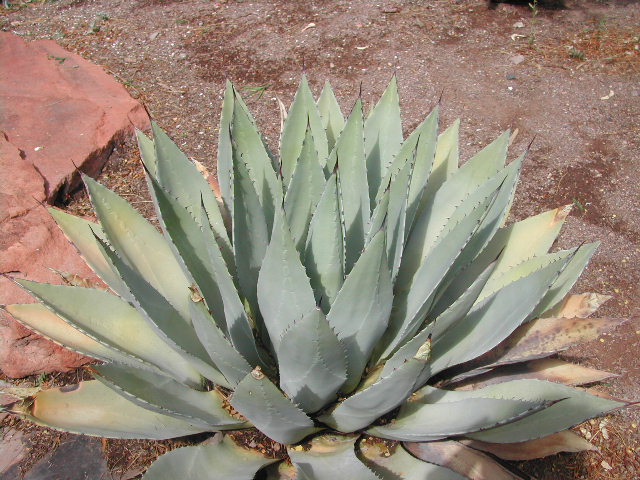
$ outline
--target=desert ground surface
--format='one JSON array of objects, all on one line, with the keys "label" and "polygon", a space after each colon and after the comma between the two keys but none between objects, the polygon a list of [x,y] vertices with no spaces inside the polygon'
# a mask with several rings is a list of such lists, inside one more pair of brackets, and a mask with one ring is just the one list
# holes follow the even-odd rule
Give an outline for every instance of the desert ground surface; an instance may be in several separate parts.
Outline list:
[{"label": "desert ground surface", "polygon": [[[155,120],[173,136],[186,153],[215,172],[217,129],[224,83],[228,78],[243,92],[270,145],[277,150],[280,123],[277,98],[289,105],[303,71],[317,95],[327,79],[332,84],[345,112],[360,94],[370,109],[394,73],[398,76],[405,130],[413,129],[440,100],[442,128],[461,118],[461,157],[463,161],[506,129],[517,132],[510,150],[513,158],[531,145],[510,219],[516,220],[569,203],[574,207],[555,248],[565,248],[600,239],[602,245],[573,291],[603,293],[613,297],[596,315],[631,318],[624,326],[594,342],[566,352],[567,358],[620,375],[596,387],[616,397],[640,401],[640,188],[638,180],[640,152],[640,1],[567,0],[565,9],[547,9],[540,3],[514,5],[502,3],[491,9],[484,0],[299,0],[14,0],[11,10],[0,8],[0,28],[28,39],[48,38],[104,67],[147,107]],[[529,477],[545,479],[640,479],[640,410],[633,407],[576,428],[601,451],[510,465]],[[99,179],[152,217],[133,140],[117,148]],[[116,475],[145,465],[172,445],[159,444],[151,448],[144,442],[103,441],[103,452]],[[49,448],[65,439],[64,435],[19,424],[33,433],[32,453],[21,465],[25,473]],[[73,213],[91,215],[90,207],[83,191],[60,200]],[[38,378],[53,385],[75,381],[83,372]],[[15,426],[17,421],[6,418],[2,427]]]}]

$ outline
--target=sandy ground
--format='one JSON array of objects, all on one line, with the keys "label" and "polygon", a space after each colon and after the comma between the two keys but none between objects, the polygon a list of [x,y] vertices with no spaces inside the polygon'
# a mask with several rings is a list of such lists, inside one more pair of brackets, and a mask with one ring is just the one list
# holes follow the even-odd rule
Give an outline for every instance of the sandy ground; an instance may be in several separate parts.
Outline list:
[{"label": "sandy ground", "polygon": [[[0,28],[30,38],[50,38],[106,68],[146,105],[157,120],[191,156],[213,169],[223,81],[230,79],[250,97],[249,102],[270,143],[276,148],[279,123],[276,96],[289,104],[302,71],[306,72],[317,95],[325,79],[330,81],[347,112],[361,89],[365,104],[371,107],[394,72],[398,74],[405,129],[414,128],[442,97],[442,127],[461,117],[461,155],[466,158],[508,128],[518,132],[511,150],[515,157],[536,137],[526,163],[511,218],[516,220],[560,205],[575,204],[557,247],[563,248],[597,240],[603,243],[574,291],[594,291],[615,297],[600,309],[600,316],[632,317],[631,321],[614,333],[567,353],[568,357],[621,375],[600,387],[618,397],[640,400],[638,348],[640,344],[640,191],[637,174],[640,139],[640,4],[636,1],[566,1],[568,9],[554,10],[502,4],[491,10],[483,0],[307,1],[265,0],[32,0],[0,14]],[[609,417],[607,440],[599,420],[581,427],[603,453],[568,456],[518,466],[537,478],[640,478],[638,459],[640,414],[633,408]],[[140,191],[143,181],[131,144],[120,147],[101,178],[144,210],[149,207]],[[81,193],[69,205],[77,213],[88,212],[87,201]]]}]

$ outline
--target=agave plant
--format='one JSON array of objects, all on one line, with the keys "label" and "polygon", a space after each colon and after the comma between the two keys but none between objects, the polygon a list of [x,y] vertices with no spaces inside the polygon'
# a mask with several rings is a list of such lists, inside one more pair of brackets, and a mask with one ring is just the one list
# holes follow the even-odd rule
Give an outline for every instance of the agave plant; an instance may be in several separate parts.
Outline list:
[{"label": "agave plant", "polygon": [[216,194],[202,174],[157,125],[153,125],[153,140],[138,132],[139,147],[162,233],[124,200],[89,177],[84,178],[99,224],[53,209],[51,215],[109,289],[16,280],[41,303],[5,307],[22,324],[68,348],[104,362],[90,367],[95,379],[72,386],[42,391],[14,403],[9,410],[42,425],[72,432],[116,438],[168,439],[206,432],[221,432],[198,444],[170,451],[149,468],[144,479],[324,479],[512,479],[518,477],[492,458],[523,459],[592,447],[567,428],[627,404],[568,386],[595,382],[610,375],[552,357],[575,342],[592,339],[621,322],[614,319],[586,319],[607,297],[592,294],[566,296],[596,248],[594,244],[548,253],[569,210],[561,207],[505,226],[525,154],[507,164],[508,131],[459,167],[457,122],[438,135],[437,108],[404,140],[395,77],[365,121],[361,99],[357,99],[346,120],[328,83],[316,101],[304,77],[282,126],[279,157],[269,152],[245,104],[232,85],[227,83],[220,126]]}]

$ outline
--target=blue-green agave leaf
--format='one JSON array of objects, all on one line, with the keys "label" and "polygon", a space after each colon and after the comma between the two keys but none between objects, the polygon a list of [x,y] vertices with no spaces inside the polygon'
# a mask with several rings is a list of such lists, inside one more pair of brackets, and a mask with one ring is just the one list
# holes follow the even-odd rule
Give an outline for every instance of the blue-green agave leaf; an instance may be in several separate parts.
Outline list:
[{"label": "blue-green agave leaf", "polygon": [[337,177],[334,172],[327,181],[310,223],[304,256],[306,268],[314,293],[316,301],[325,313],[329,311],[344,281],[344,258],[345,244],[340,216],[337,185]]},{"label": "blue-green agave leaf", "polygon": [[[110,346],[103,342],[98,341],[84,334],[40,303],[32,303],[28,304],[20,304],[8,305],[3,308],[21,324],[59,345],[67,349],[104,362],[114,362],[136,368],[149,370],[157,373],[162,371],[157,366],[125,353]],[[195,380],[197,384],[200,376],[196,374]]]},{"label": "blue-green agave leaf", "polygon": [[390,199],[390,190],[386,189],[376,206],[372,214],[365,239],[365,247],[369,244],[375,235],[384,227],[388,211]]},{"label": "blue-green agave leaf", "polygon": [[209,237],[206,246],[214,273],[214,277],[219,289],[222,301],[226,323],[226,328],[221,329],[228,337],[236,350],[253,366],[260,365],[266,368],[269,362],[265,360],[265,352],[257,345],[253,329],[238,293],[234,280],[226,267],[217,243],[212,240],[213,233],[207,223],[207,218],[203,213],[203,232]]},{"label": "blue-green agave leaf", "polygon": [[136,137],[138,146],[142,160],[146,168],[153,177],[157,177],[157,160],[154,142],[151,138],[147,137],[141,130],[135,129]]},{"label": "blue-green agave leaf", "polygon": [[297,160],[285,198],[284,206],[293,239],[299,252],[304,252],[311,217],[324,191],[326,180],[318,156],[311,128],[308,126],[300,156]]},{"label": "blue-green agave leaf", "polygon": [[270,231],[259,199],[244,162],[241,157],[234,160],[234,201],[233,224],[233,244],[239,287],[249,304],[254,315],[258,313],[257,288],[258,276],[270,238]]},{"label": "blue-green agave leaf", "polygon": [[342,391],[350,392],[357,386],[373,349],[387,328],[393,297],[393,289],[386,254],[384,238],[385,231],[381,230],[366,248],[351,272],[347,277],[327,316],[329,323],[346,349],[348,366],[348,379]]},{"label": "blue-green agave leaf", "polygon": [[309,127],[317,153],[318,161],[321,167],[325,167],[328,154],[327,137],[319,111],[308,84],[307,77],[303,75],[290,110],[284,123],[280,144],[280,157],[283,181],[285,185],[289,184],[303,148],[303,144],[306,134],[305,132]]},{"label": "blue-green agave leaf", "polygon": [[451,281],[434,308],[434,312],[439,312],[457,298],[467,289],[470,282],[474,279],[492,262],[498,258],[494,273],[495,278],[500,276],[510,269],[530,258],[542,256],[549,251],[559,232],[570,209],[565,207],[544,212],[540,214],[498,229],[493,237],[481,253]]},{"label": "blue-green agave leaf", "polygon": [[425,387],[416,393],[415,402],[428,404],[436,401],[445,405],[458,401],[480,397],[491,398],[508,398],[529,401],[540,401],[553,402],[550,406],[527,417],[511,423],[466,436],[483,441],[497,443],[512,443],[526,441],[546,436],[572,427],[588,419],[627,405],[623,401],[592,395],[584,391],[553,382],[531,379],[524,379],[505,382],[470,391],[448,391]]},{"label": "blue-green agave leaf", "polygon": [[386,240],[387,254],[392,280],[394,282],[399,269],[406,238],[405,231],[407,223],[407,211],[409,203],[409,196],[412,177],[416,163],[415,151],[413,159],[406,162],[402,169],[400,170],[392,181],[389,190],[389,199],[386,218]]},{"label": "blue-green agave leaf", "polygon": [[384,376],[400,366],[409,359],[415,356],[419,350],[431,336],[440,337],[449,327],[462,320],[472,307],[487,281],[492,273],[496,263],[494,262],[481,273],[470,287],[446,310],[441,314],[432,322],[427,318],[426,325],[415,337],[401,347],[384,363],[384,367],[381,375]]},{"label": "blue-green agave leaf", "polygon": [[233,216],[233,192],[234,180],[233,157],[231,135],[235,97],[234,89],[230,81],[226,81],[218,134],[217,171],[217,178],[220,189],[220,192],[226,208],[232,218]]},{"label": "blue-green agave leaf", "polygon": [[407,399],[418,387],[417,382],[423,379],[429,368],[427,360],[422,358],[411,358],[387,375],[380,378],[374,383],[341,402],[330,412],[322,416],[320,420],[337,430],[348,433],[367,427],[374,421],[397,407]]},{"label": "blue-green agave leaf", "polygon": [[275,353],[278,353],[283,332],[293,324],[315,309],[316,305],[312,288],[292,239],[286,216],[282,208],[276,211],[276,218],[270,244],[267,249],[260,271],[257,286],[257,294],[261,313]]},{"label": "blue-green agave leaf", "polygon": [[137,272],[179,311],[184,321],[188,326],[188,289],[190,283],[172,252],[169,244],[157,230],[123,199],[89,177],[83,177],[102,228],[112,248],[124,262]]},{"label": "blue-green agave leaf", "polygon": [[332,150],[345,124],[345,120],[332,88],[327,80],[324,86],[318,101],[318,108],[326,134],[329,152]]},{"label": "blue-green agave leaf", "polygon": [[317,309],[308,313],[301,319],[295,322],[283,333],[278,352],[280,380],[280,387],[301,409],[308,413],[316,412],[335,399],[338,391],[346,380],[346,356],[345,351],[321,310]]},{"label": "blue-green agave leaf", "polygon": [[[179,201],[171,196],[153,177],[149,176],[148,180],[151,193],[159,213],[158,217],[165,232],[169,243],[177,259],[183,266],[185,274],[190,281],[195,284],[211,309],[215,318],[223,328],[226,328],[225,314],[220,291],[216,278],[215,273],[208,251],[208,241],[215,241],[212,235],[207,236],[205,229],[210,225],[207,218],[193,208],[190,211],[182,206]],[[197,221],[193,215],[198,215]],[[204,219],[205,225],[200,224]]]},{"label": "blue-green agave leaf", "polygon": [[439,337],[434,337],[432,364],[434,374],[444,369],[478,357],[496,346],[516,329],[530,314],[549,290],[570,259],[560,257],[552,260],[544,267],[509,284],[481,302],[477,303],[464,319],[451,326]]},{"label": "blue-green agave leaf", "polygon": [[343,478],[354,480],[375,480],[380,478],[364,465],[356,455],[354,448],[357,437],[350,437],[335,435],[322,435],[314,438],[310,443],[310,449],[299,446],[288,447],[287,451],[292,462],[296,466],[298,478],[307,478],[317,480],[335,480],[337,473]]},{"label": "blue-green agave leaf", "polygon": [[97,380],[80,382],[80,384],[54,388],[42,391],[21,404],[13,406],[14,412],[35,423],[58,430],[86,435],[112,438],[161,440],[200,433],[207,430],[177,418],[157,413],[139,406],[125,398]]},{"label": "blue-green agave leaf", "polygon": [[208,441],[201,445],[178,448],[162,456],[151,465],[143,477],[144,480],[173,480],[177,479],[190,480],[201,480],[205,478],[209,480],[252,480],[257,472],[262,468],[278,461],[278,459],[266,457],[255,450],[249,450],[235,443],[229,436],[225,436],[220,442]]},{"label": "blue-green agave leaf", "polygon": [[459,130],[460,120],[458,119],[442,133],[438,135],[432,169],[424,189],[421,205],[426,207],[433,199],[435,194],[446,181],[457,171],[459,162]]},{"label": "blue-green agave leaf", "polygon": [[[283,196],[282,185],[275,172],[270,156],[254,123],[246,110],[240,103],[240,96],[235,97],[231,136],[233,148],[234,177],[237,175],[237,163],[244,163],[244,169],[243,176],[248,175],[255,190],[269,231],[273,224],[275,209],[281,205]],[[238,182],[234,179],[234,195],[238,195],[236,189]],[[239,217],[234,211],[234,220]],[[237,207],[237,197],[235,201]]]},{"label": "blue-green agave leaf", "polygon": [[25,280],[16,280],[19,284],[42,302],[57,315],[79,331],[107,347],[130,357],[155,366],[187,385],[201,386],[201,377],[186,359],[171,348],[158,336],[153,328],[137,310],[122,299],[102,290],[38,283]]},{"label": "blue-green agave leaf", "polygon": [[216,197],[210,185],[197,168],[169,137],[165,132],[152,121],[156,159],[157,176],[151,175],[168,195],[173,198],[199,222],[200,218],[199,211],[203,204],[219,246],[227,263],[232,266],[232,251],[230,241]]},{"label": "blue-green agave leaf", "polygon": [[465,435],[507,424],[526,417],[545,408],[549,407],[549,403],[542,400],[535,400],[527,401],[518,399],[500,398],[489,398],[479,396],[443,403],[439,401],[432,403],[413,401],[405,403],[392,423],[371,428],[367,432],[372,435],[393,440],[421,442],[432,441],[455,436]]},{"label": "blue-green agave leaf", "polygon": [[369,114],[364,125],[364,140],[367,176],[369,189],[370,207],[372,211],[375,204],[375,199],[383,179],[391,165],[403,142],[402,129],[397,81],[395,74],[378,102]]},{"label": "blue-green agave leaf", "polygon": [[534,318],[553,308],[561,302],[569,292],[588,263],[601,242],[595,242],[580,246],[575,253],[569,263],[556,280],[547,293],[529,317]]},{"label": "blue-green agave leaf", "polygon": [[104,364],[91,367],[97,380],[128,400],[148,410],[180,419],[191,424],[209,430],[239,429],[246,423],[233,417],[224,408],[222,395],[215,390],[209,391],[201,391],[190,388],[164,375],[113,364]]},{"label": "blue-green agave leaf", "polygon": [[369,191],[367,184],[366,166],[362,139],[363,131],[363,123],[362,102],[357,100],[341,134],[329,158],[326,171],[331,172],[336,168],[338,173],[338,194],[346,244],[345,273],[349,272],[362,251],[366,232],[370,216]]},{"label": "blue-green agave leaf", "polygon": [[289,399],[264,375],[260,369],[256,368],[240,382],[236,388],[230,401],[231,405],[263,433],[276,442],[287,444],[292,444],[300,441],[307,436],[320,430],[314,426],[314,422]]},{"label": "blue-green agave leaf", "polygon": [[[220,372],[211,365],[206,352],[193,329],[184,327],[184,323],[180,313],[141,276],[120,259],[107,245],[100,243],[105,255],[109,258],[114,269],[122,277],[129,289],[127,299],[147,321],[152,327],[157,335],[168,345],[190,362],[204,376],[213,381],[222,381]],[[189,326],[191,322],[189,318]]]},{"label": "blue-green agave leaf", "polygon": [[485,193],[485,199],[468,198],[470,205],[463,205],[471,209],[468,215],[455,223],[451,223],[440,237],[435,245],[421,262],[414,277],[409,282],[399,276],[394,301],[394,308],[390,321],[389,328],[385,334],[384,341],[378,346],[379,358],[387,358],[395,350],[407,340],[413,337],[424,321],[437,288],[441,283],[446,273],[477,230],[488,212],[496,195],[490,191]]},{"label": "blue-green agave leaf", "polygon": [[109,260],[105,258],[96,240],[96,236],[107,243],[106,237],[100,226],[95,223],[54,208],[48,208],[49,212],[65,235],[75,246],[84,260],[99,277],[115,292],[119,295],[126,295],[127,287],[119,276],[111,267]]},{"label": "blue-green agave leaf", "polygon": [[222,385],[231,388],[236,385],[250,372],[252,368],[242,355],[234,348],[224,334],[219,328],[209,313],[204,302],[192,302],[191,306],[193,327],[201,342],[208,354],[211,360],[227,381],[229,385]]}]

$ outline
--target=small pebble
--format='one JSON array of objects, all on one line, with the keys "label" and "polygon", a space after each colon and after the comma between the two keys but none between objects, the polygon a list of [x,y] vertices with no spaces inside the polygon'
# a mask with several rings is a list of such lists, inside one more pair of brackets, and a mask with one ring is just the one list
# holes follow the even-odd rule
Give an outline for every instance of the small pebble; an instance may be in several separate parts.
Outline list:
[{"label": "small pebble", "polygon": [[518,21],[513,24],[514,29],[515,28],[524,28],[525,26],[524,22],[520,21]]},{"label": "small pebble", "polygon": [[510,62],[515,65],[517,65],[524,62],[525,61],[525,57],[522,55],[516,55],[511,57],[510,58]]}]

